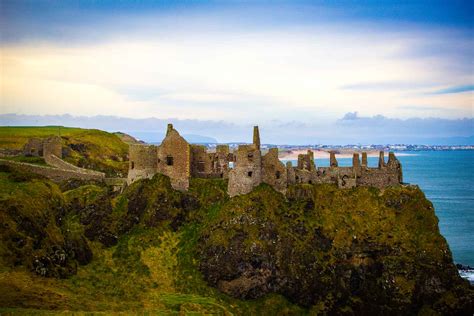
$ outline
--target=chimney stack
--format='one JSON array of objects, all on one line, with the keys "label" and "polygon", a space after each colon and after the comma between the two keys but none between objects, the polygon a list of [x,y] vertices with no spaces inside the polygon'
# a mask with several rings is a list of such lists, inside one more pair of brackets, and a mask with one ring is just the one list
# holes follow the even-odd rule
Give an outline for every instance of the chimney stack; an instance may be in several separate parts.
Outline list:
[{"label": "chimney stack", "polygon": [[259,130],[258,126],[254,126],[253,135],[253,143],[256,147],[259,151],[260,149],[260,144],[261,146],[260,139]]},{"label": "chimney stack", "polygon": [[384,152],[385,151],[380,151],[379,154],[379,158],[378,167],[381,168],[385,167]]},{"label": "chimney stack", "polygon": [[170,135],[169,134],[173,129],[173,124],[169,123],[167,126],[167,129],[166,136]]},{"label": "chimney stack", "polygon": [[363,167],[367,167],[368,164],[367,159],[367,152],[362,152],[362,160],[361,164]]}]

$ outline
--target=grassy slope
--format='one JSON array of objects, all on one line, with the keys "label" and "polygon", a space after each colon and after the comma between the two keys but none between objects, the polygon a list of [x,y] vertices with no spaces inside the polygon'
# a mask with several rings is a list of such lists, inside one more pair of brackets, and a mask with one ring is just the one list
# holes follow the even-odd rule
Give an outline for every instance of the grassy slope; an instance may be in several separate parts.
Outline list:
[{"label": "grassy slope", "polygon": [[[290,303],[281,295],[271,294],[255,300],[242,301],[223,294],[205,282],[199,270],[198,239],[214,226],[212,243],[225,244],[234,229],[220,230],[218,223],[229,221],[242,212],[254,212],[280,223],[283,230],[290,232],[296,227],[287,220],[302,222],[308,231],[319,227],[334,240],[334,251],[348,251],[355,236],[361,239],[375,237],[379,245],[399,244],[409,249],[402,253],[411,255],[420,249],[429,250],[424,256],[436,260],[443,256],[445,242],[439,234],[431,206],[419,190],[391,189],[380,195],[378,190],[359,188],[351,190],[338,190],[332,186],[303,186],[297,190],[306,190],[316,203],[309,208],[305,200],[294,201],[289,209],[283,202],[280,195],[267,186],[262,186],[252,193],[229,200],[226,194],[226,182],[222,180],[192,179],[189,193],[182,193],[172,190],[168,178],[158,175],[153,179],[136,182],[119,196],[109,197],[112,209],[105,221],[94,220],[119,236],[117,244],[107,248],[97,241],[87,241],[93,252],[93,259],[88,265],[78,266],[77,274],[64,279],[40,277],[30,272],[27,265],[13,265],[8,261],[0,261],[0,312],[27,313],[73,311],[101,311],[108,313],[123,311],[148,312],[159,314],[179,314],[256,315],[299,315],[324,310],[325,306],[313,306],[309,311]],[[53,196],[64,211],[74,201],[82,212],[100,211],[102,198],[107,192],[105,188],[89,185],[61,193],[56,185],[46,180],[12,177],[6,172],[0,172],[0,215],[11,221],[8,211],[1,206],[22,204],[29,206],[18,209],[18,215],[44,217],[44,213],[54,211],[48,202]],[[59,229],[80,236],[86,227],[80,223],[81,214],[68,210]],[[401,301],[413,293],[413,284],[404,275],[398,275],[396,279]],[[122,224],[136,217],[140,219],[125,233],[119,233]],[[385,206],[396,207],[400,198],[409,195],[410,199],[400,204],[404,208],[395,214]],[[49,231],[52,239],[62,240],[58,227],[51,223]],[[303,254],[305,245],[311,242],[302,240],[301,244],[295,243],[295,251]],[[456,298],[449,292],[444,304],[457,304]],[[257,227],[248,226],[249,236],[258,236]],[[411,256],[404,259],[408,265],[425,263],[413,261]],[[400,259],[387,257],[384,264],[388,265]],[[9,237],[0,232],[4,248]],[[174,220],[183,216],[178,226],[174,227]],[[136,205],[140,205],[140,213],[133,213]],[[409,236],[407,232],[416,232],[417,236]],[[425,210],[415,214],[412,209]],[[328,267],[334,262],[326,261]],[[347,212],[348,208],[356,212]],[[291,269],[300,269],[296,265]]]},{"label": "grassy slope", "polygon": [[99,130],[52,126],[45,127],[0,127],[0,148],[20,150],[27,143],[28,139],[33,137],[44,138],[60,134],[63,139],[63,146],[67,148],[64,159],[72,164],[105,172],[110,176],[126,176],[128,168],[127,158],[128,150],[128,145],[120,139],[117,135]]},{"label": "grassy slope", "polygon": [[[79,266],[77,274],[65,279],[40,277],[29,271],[25,265],[15,266],[2,261],[0,268],[0,311],[20,314],[69,310],[78,311],[101,311],[113,313],[119,311],[145,311],[155,313],[171,314],[186,313],[228,315],[242,315],[266,312],[270,314],[301,313],[302,309],[289,303],[282,296],[272,295],[253,301],[241,301],[227,296],[208,286],[197,269],[197,262],[194,251],[199,234],[200,222],[205,221],[214,216],[219,207],[219,201],[228,200],[225,194],[226,182],[221,180],[193,180],[191,187],[191,194],[200,200],[201,206],[189,214],[189,221],[176,230],[171,229],[166,223],[151,227],[144,225],[150,217],[147,210],[142,218],[142,222],[134,226],[131,231],[121,236],[115,246],[107,248],[97,241],[89,242],[93,252],[93,261],[85,266]],[[2,199],[8,202],[4,205],[14,204],[18,198],[30,205],[29,212],[42,212],[46,206],[34,202],[42,199],[46,200],[51,193],[58,194],[58,189],[56,185],[46,180],[34,179],[22,182],[16,182],[9,178],[8,173],[2,172],[0,176]],[[77,198],[83,207],[99,199],[105,188],[88,185],[62,193],[61,203],[69,203]],[[133,190],[140,190],[140,185],[129,187],[129,192],[114,198],[112,218],[124,217],[128,203],[132,202]],[[70,214],[63,221],[64,228],[75,231],[81,224]],[[153,204],[153,190],[140,192],[149,205]],[[157,183],[161,188],[163,180],[159,178],[149,183],[148,187],[153,188]],[[173,192],[167,192],[167,199],[173,200]],[[170,191],[169,182],[165,181],[165,191]],[[215,205],[211,212],[206,211],[211,203]],[[51,189],[45,191],[45,185]]]}]

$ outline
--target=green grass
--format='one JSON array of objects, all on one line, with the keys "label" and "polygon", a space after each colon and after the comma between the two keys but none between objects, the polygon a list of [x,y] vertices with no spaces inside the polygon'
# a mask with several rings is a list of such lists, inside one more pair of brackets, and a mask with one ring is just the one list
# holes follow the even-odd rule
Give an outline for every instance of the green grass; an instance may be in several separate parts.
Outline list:
[{"label": "green grass", "polygon": [[[77,166],[96,170],[104,172],[109,176],[125,177],[128,170],[127,154],[128,156],[128,144],[122,141],[118,135],[94,129],[86,129],[56,126],[46,126],[44,127],[0,127],[0,147],[6,149],[21,150],[31,137],[42,138],[60,135],[62,138],[63,148],[67,149],[66,154],[63,159]],[[30,158],[13,158],[21,161]]]},{"label": "green grass", "polygon": [[[307,309],[292,303],[282,295],[272,293],[254,300],[240,300],[224,294],[207,283],[199,269],[203,259],[201,250],[208,245],[226,246],[230,238],[238,231],[245,231],[248,240],[243,241],[244,249],[250,249],[251,241],[270,252],[274,250],[271,242],[259,237],[263,229],[261,223],[272,223],[281,241],[292,241],[275,250],[279,261],[288,260],[281,251],[291,249],[293,263],[281,266],[284,273],[298,276],[301,287],[320,284],[323,289],[335,288],[334,270],[341,266],[364,264],[364,261],[352,263],[340,259],[341,254],[354,252],[353,235],[362,240],[372,240],[374,250],[400,249],[399,255],[382,255],[377,259],[384,267],[384,278],[393,274],[397,290],[393,292],[393,298],[402,302],[411,298],[415,287],[413,273],[425,269],[433,269],[433,263],[444,262],[448,248],[439,232],[431,204],[417,188],[393,188],[383,191],[366,188],[339,190],[333,185],[297,186],[290,188],[294,195],[307,197],[289,201],[267,185],[261,185],[249,194],[230,199],[226,194],[227,181],[220,179],[192,179],[188,193],[171,189],[169,178],[158,174],[153,179],[137,181],[118,196],[111,196],[105,186],[87,185],[61,193],[57,185],[47,180],[24,177],[13,177],[11,172],[4,170],[0,174],[0,221],[9,225],[7,230],[0,231],[0,238],[8,241],[17,234],[27,234],[18,227],[26,219],[34,223],[35,231],[45,227],[47,237],[36,251],[30,244],[19,253],[12,252],[16,245],[1,243],[2,259],[23,255],[26,261],[16,265],[11,260],[0,260],[0,314],[43,314],[73,312],[81,314],[90,312],[107,314],[128,313],[167,315],[289,315],[324,314],[334,307],[338,299],[336,291],[331,292]],[[109,229],[118,236],[118,242],[108,248],[95,239],[86,241],[93,253],[92,262],[77,267],[77,273],[64,278],[46,278],[35,275],[28,266],[29,258],[68,237],[80,241],[91,224],[101,229]],[[307,271],[316,263],[321,276],[316,279],[307,276]],[[247,224],[234,220],[242,216],[258,219],[257,224]],[[324,241],[324,237],[330,239],[332,244],[327,250],[312,246]],[[351,306],[341,305],[339,311],[349,314],[354,311]],[[446,293],[444,300],[448,306],[458,302]],[[347,300],[355,304],[361,304],[361,298],[354,295]],[[93,215],[91,223],[82,223],[85,213]],[[131,218],[134,222],[130,229],[120,230]],[[174,226],[176,218],[181,218],[181,222]],[[99,217],[103,213],[108,215],[104,219]],[[319,231],[315,242],[314,231]],[[408,267],[400,265],[401,259]],[[244,254],[241,260],[249,260]]]},{"label": "green grass", "polygon": [[17,156],[13,157],[4,157],[0,159],[4,159],[19,162],[34,164],[38,165],[47,166],[47,165],[43,158],[42,157],[38,157],[20,156]]}]

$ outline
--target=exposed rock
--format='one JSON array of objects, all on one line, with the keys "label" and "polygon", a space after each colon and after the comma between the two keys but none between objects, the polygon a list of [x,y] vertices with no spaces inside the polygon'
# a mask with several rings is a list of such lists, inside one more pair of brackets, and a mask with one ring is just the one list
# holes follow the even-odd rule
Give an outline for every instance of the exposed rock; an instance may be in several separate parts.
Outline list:
[{"label": "exposed rock", "polygon": [[[393,188],[382,191],[365,188],[357,188],[350,192],[327,185],[313,186],[311,201],[294,200],[290,203],[265,184],[249,194],[232,199],[223,206],[219,214],[201,235],[200,244],[200,269],[209,283],[225,293],[240,299],[257,298],[267,294],[276,292],[303,306],[324,306],[323,310],[328,313],[340,314],[343,310],[358,314],[414,314],[423,307],[447,314],[461,313],[472,308],[473,291],[458,275],[445,240],[440,234],[432,205],[417,187]],[[454,296],[455,304],[447,305],[443,303],[447,296]]]}]

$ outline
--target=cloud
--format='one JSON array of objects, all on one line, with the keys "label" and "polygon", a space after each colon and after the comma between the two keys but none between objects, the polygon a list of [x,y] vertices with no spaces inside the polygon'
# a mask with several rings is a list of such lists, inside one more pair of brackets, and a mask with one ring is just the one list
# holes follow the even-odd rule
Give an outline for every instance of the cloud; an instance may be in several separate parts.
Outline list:
[{"label": "cloud", "polygon": [[435,118],[420,118],[414,117],[405,119],[391,118],[382,115],[378,115],[367,117],[359,117],[356,112],[349,112],[336,122],[337,129],[342,133],[351,133],[363,139],[371,139],[383,143],[396,143],[410,142],[414,143],[421,142],[425,139],[440,139],[448,137],[468,137],[474,135],[474,118],[451,119]]},{"label": "cloud", "polygon": [[474,91],[474,85],[464,85],[462,86],[456,86],[438,90],[428,93],[431,94],[438,95],[441,94],[448,94],[461,93]]},{"label": "cloud", "polygon": [[[267,6],[263,3],[256,5],[178,5],[162,3],[134,2],[138,7],[124,1],[86,2],[35,2],[7,1],[1,17],[0,67],[2,71],[0,113],[55,115],[69,113],[78,116],[114,115],[139,119],[148,117],[231,121],[239,124],[252,123],[265,124],[274,120],[294,121],[310,126],[332,121],[351,111],[367,116],[381,114],[388,117],[437,116],[453,119],[472,115],[472,97],[465,93],[426,94],[427,90],[455,86],[464,86],[472,82],[472,68],[466,59],[459,59],[456,51],[468,56],[472,52],[471,43],[464,29],[440,27],[439,21],[465,14],[448,8],[442,16],[428,5],[426,16],[432,16],[431,23],[409,24],[419,16],[410,11],[411,6],[392,4],[390,8],[405,15],[402,23],[379,19],[362,5],[338,6],[304,3]],[[417,109],[400,108],[407,105],[433,109],[424,113]],[[375,5],[378,12],[390,13],[384,6]],[[436,112],[435,108],[451,110]],[[442,49],[443,54],[432,54]]]},{"label": "cloud", "polygon": [[378,82],[366,82],[350,84],[341,87],[341,89],[346,90],[366,90],[373,91],[402,90],[412,90],[429,87],[435,85],[434,83],[426,82],[418,82],[396,81],[382,81]]},{"label": "cloud", "polygon": [[358,118],[358,112],[349,112],[345,114],[341,120],[357,120]]},{"label": "cloud", "polygon": [[[307,123],[298,121],[277,120],[260,124],[260,132],[263,143],[278,144],[329,144],[412,143],[446,143],[450,138],[465,142],[471,141],[474,134],[474,119],[465,119],[449,120],[438,118],[421,119],[417,118],[410,118],[405,120],[390,118],[380,115],[369,117],[360,116],[355,112],[349,112],[341,120],[332,121]],[[149,142],[160,142],[164,135],[167,123],[173,123],[176,129],[183,135],[215,138],[221,142],[251,142],[253,123],[239,124],[221,120],[201,120],[197,119],[185,120],[172,118],[166,119],[151,118],[139,119],[111,116],[94,116],[50,115],[45,116],[5,114],[0,116],[0,125],[26,125],[31,126],[54,125],[71,126],[87,128],[96,128],[112,132],[117,131],[122,131]]]}]

